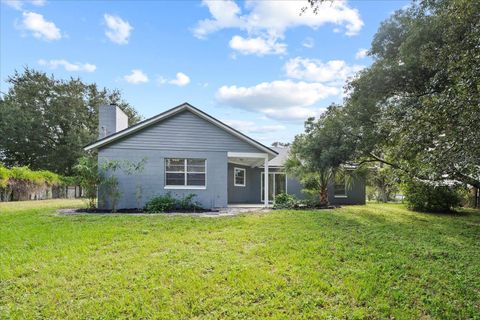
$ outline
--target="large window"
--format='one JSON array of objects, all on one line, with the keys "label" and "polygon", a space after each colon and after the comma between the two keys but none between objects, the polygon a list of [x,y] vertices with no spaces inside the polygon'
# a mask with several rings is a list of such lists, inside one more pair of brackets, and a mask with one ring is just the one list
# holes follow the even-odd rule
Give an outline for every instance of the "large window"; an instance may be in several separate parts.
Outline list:
[{"label": "large window", "polygon": [[234,168],[234,186],[240,186],[245,187],[246,185],[246,170],[242,168]]},{"label": "large window", "polygon": [[346,192],[346,183],[345,178],[338,178],[335,180],[334,191],[334,197],[341,198],[343,198],[347,197]]},{"label": "large window", "polygon": [[196,159],[174,158],[167,158],[165,161],[165,188],[183,188],[187,189],[204,188],[206,187],[206,159]]}]

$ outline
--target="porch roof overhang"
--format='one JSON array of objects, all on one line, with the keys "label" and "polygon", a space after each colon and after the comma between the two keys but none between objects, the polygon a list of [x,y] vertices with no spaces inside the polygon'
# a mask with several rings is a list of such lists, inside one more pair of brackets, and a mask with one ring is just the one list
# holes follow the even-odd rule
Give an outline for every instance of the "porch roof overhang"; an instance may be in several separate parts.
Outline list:
[{"label": "porch roof overhang", "polygon": [[249,153],[231,152],[227,153],[229,163],[253,167],[257,167],[264,166],[265,160],[269,161],[273,159],[275,156],[268,153]]}]

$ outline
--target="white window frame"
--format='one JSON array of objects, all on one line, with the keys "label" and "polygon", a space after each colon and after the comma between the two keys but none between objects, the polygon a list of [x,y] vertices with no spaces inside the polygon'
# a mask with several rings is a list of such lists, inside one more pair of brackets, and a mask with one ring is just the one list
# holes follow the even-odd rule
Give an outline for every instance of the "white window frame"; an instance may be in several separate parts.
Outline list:
[{"label": "white window frame", "polygon": [[[241,187],[245,187],[246,185],[246,169],[244,168],[234,167],[233,176],[234,182],[234,186]],[[238,184],[236,181],[236,172],[238,171],[243,171],[243,184]]]},{"label": "white window frame", "polygon": [[336,190],[336,185],[338,185],[341,183],[334,182],[334,198],[345,198],[349,197],[347,195],[347,188],[346,179],[343,180],[344,184],[344,194],[335,194]]},{"label": "white window frame", "polygon": [[[164,158],[164,189],[182,189],[187,190],[192,189],[199,190],[203,190],[207,188],[207,160],[200,158],[192,158],[172,157]],[[205,174],[205,184],[202,186],[187,185],[187,177],[188,173]],[[205,164],[205,172],[188,172],[188,160],[192,159],[199,160],[203,160]],[[184,185],[167,185],[167,173],[184,173]],[[184,171],[167,171],[167,159],[180,159],[184,161]]]},{"label": "white window frame", "polygon": [[[276,188],[275,181],[275,175],[285,175],[285,194],[288,194],[288,178],[286,172],[279,171],[275,171],[273,172],[269,172],[268,174],[273,176],[273,183],[272,185],[273,191],[274,193]],[[260,190],[261,196],[261,200],[263,203],[265,196],[264,189],[265,173],[263,170],[261,173],[261,186]],[[272,195],[273,199],[269,199],[269,203],[273,203],[276,195],[274,194]]]}]

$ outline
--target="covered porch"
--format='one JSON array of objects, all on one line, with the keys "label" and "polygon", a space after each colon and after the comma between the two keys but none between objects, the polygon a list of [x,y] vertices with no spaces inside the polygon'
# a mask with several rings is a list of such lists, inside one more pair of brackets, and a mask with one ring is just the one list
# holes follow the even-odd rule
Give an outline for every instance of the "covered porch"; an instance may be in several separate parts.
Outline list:
[{"label": "covered porch", "polygon": [[[228,152],[228,184],[228,207],[235,208],[251,208],[272,207],[275,194],[286,192],[286,186],[287,182],[285,174],[281,168],[271,166],[270,162],[273,157],[266,153],[242,153]],[[268,183],[265,183],[265,176],[269,177]]]}]

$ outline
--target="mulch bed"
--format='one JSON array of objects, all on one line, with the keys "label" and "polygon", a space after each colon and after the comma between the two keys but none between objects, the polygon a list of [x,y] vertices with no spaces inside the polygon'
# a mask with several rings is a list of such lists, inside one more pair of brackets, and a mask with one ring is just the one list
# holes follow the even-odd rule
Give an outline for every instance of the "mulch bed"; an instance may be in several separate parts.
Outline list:
[{"label": "mulch bed", "polygon": [[[142,209],[133,208],[121,209],[116,210],[116,212],[112,212],[112,210],[106,209],[90,209],[80,208],[75,210],[74,211],[74,212],[79,213],[95,213],[99,214],[104,213],[110,213],[133,214],[149,214],[152,212],[148,212]],[[157,212],[160,213],[200,213],[213,212],[217,212],[219,211],[204,209],[199,209],[195,210],[173,210],[162,212]]]}]

